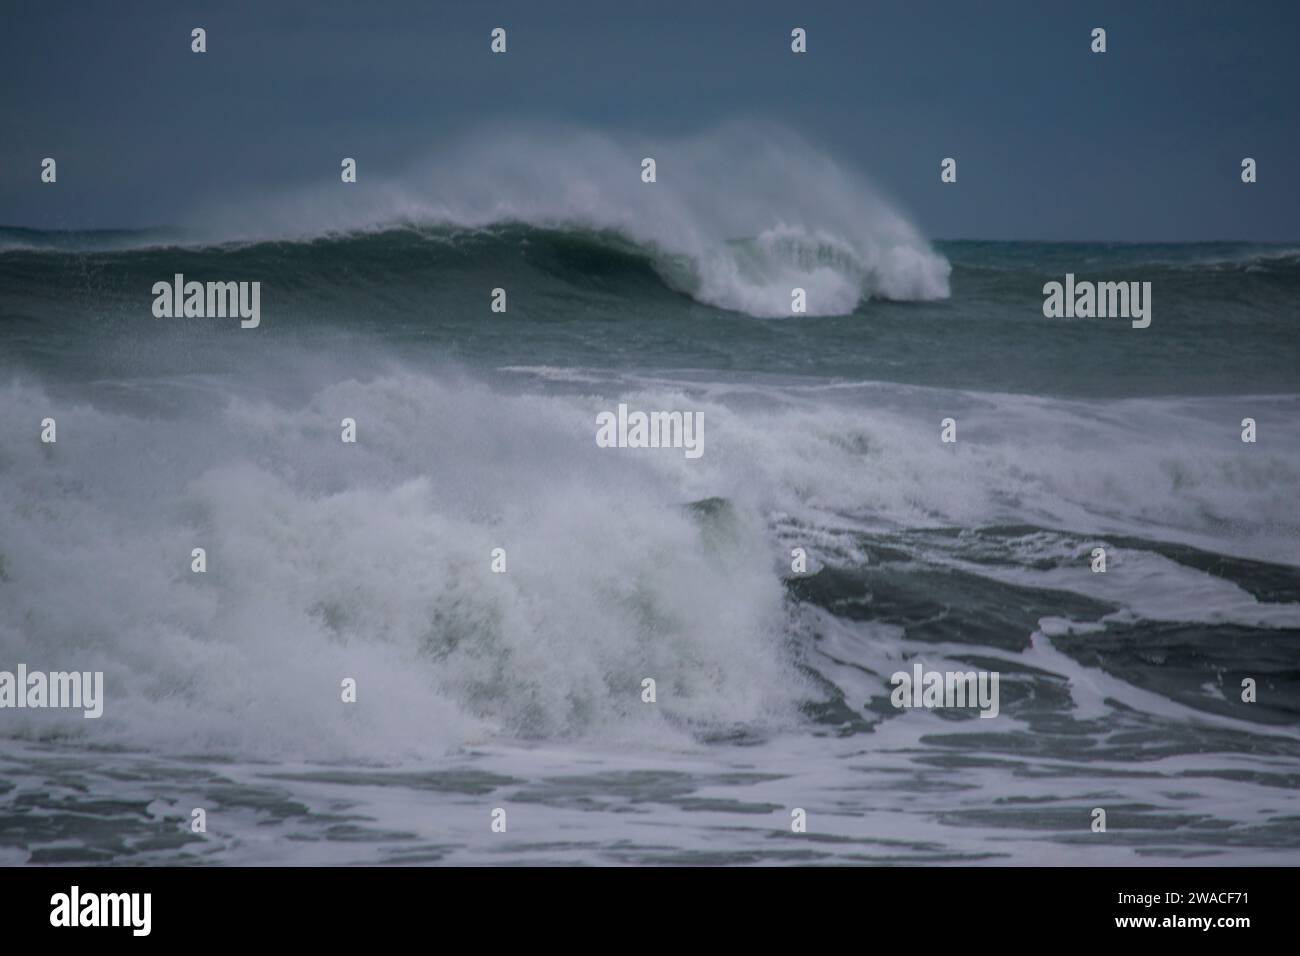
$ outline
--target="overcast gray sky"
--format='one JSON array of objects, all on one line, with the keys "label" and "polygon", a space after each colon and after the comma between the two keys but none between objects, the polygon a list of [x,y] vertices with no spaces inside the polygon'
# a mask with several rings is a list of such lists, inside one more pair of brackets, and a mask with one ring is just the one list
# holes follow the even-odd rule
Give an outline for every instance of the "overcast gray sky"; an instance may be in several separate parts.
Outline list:
[{"label": "overcast gray sky", "polygon": [[[337,180],[340,156],[356,156],[366,171],[399,170],[426,149],[484,121],[558,119],[640,138],[693,132],[739,117],[763,117],[792,127],[878,184],[932,237],[1153,240],[1240,239],[1286,241],[1300,239],[1300,192],[1292,166],[1300,157],[1298,115],[1300,3],[1291,0],[1070,2],[1046,0],[867,0],[775,3],[762,0],[449,2],[117,2],[104,4],[0,1],[0,224],[52,229],[176,224],[198,204]],[[489,53],[489,31],[499,25],[510,31],[506,56]],[[47,155],[59,160],[58,184],[40,184],[39,163]],[[788,35],[795,25],[808,29],[808,54],[791,54]],[[1240,183],[1240,160],[1247,155],[1259,161],[1259,183]],[[939,160],[958,158],[958,184],[939,183]],[[1092,27],[1108,29],[1108,53],[1089,52]],[[190,53],[190,29],[208,30],[208,53]]]}]

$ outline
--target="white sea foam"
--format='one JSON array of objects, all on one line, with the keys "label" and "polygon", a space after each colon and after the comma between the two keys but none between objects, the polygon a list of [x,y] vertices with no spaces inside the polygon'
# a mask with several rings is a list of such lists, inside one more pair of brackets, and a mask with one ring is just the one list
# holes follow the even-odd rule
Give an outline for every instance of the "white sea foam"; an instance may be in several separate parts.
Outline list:
[{"label": "white sea foam", "polygon": [[[44,446],[20,435],[21,423],[54,403],[41,390],[15,383],[6,388],[0,511],[5,517],[0,613],[0,660],[29,660],[35,667],[104,670],[109,705],[100,742],[231,752],[374,756],[443,748],[490,736],[510,738],[633,737],[643,746],[688,744],[691,734],[790,722],[800,686],[782,652],[782,588],[749,515],[713,525],[694,515],[671,482],[622,455],[602,455],[591,440],[591,413],[567,401],[495,396],[479,385],[405,375],[323,388],[301,408],[235,397],[208,414],[198,406],[173,421],[60,403],[58,445]],[[79,733],[65,722],[27,713],[2,725],[4,734]],[[358,445],[343,445],[334,426],[346,414],[359,421]],[[508,550],[508,573],[492,574],[489,555],[496,546]],[[339,702],[343,677],[358,681],[358,704]],[[207,573],[190,572],[190,550],[207,548]],[[658,703],[641,702],[641,680],[658,681]]]},{"label": "white sea foam", "polygon": [[[605,394],[577,395],[564,380],[544,394],[509,395],[476,381],[408,370],[313,389],[305,401],[243,388],[244,397],[217,397],[203,378],[189,394],[175,378],[164,383],[170,417],[54,397],[30,383],[5,385],[0,426],[0,658],[47,669],[104,670],[108,706],[93,739],[164,748],[363,757],[443,749],[490,738],[635,740],[640,747],[687,747],[701,734],[795,726],[799,701],[819,696],[793,669],[795,620],[782,586],[791,542],[832,549],[835,529],[962,527],[1022,522],[1083,532],[1139,534],[1293,563],[1300,450],[1280,432],[1268,447],[1244,447],[1223,424],[1246,406],[1280,420],[1295,414],[1294,398],[1219,399],[1216,412],[1199,402],[1065,402],[881,385],[830,391],[660,382],[599,386]],[[705,413],[713,433],[707,456],[606,454],[591,441],[593,413],[618,398],[664,409],[688,405]],[[1231,584],[1197,588],[1198,572],[1179,571],[1179,609],[1134,595],[1136,609],[1153,617],[1293,626],[1294,610],[1262,608]],[[48,712],[4,721],[4,735],[90,734]],[[1046,585],[1092,594],[1105,583],[1082,572],[1047,574]],[[57,407],[60,443],[41,446],[24,429]],[[939,411],[959,408],[958,446],[938,442]],[[341,444],[336,425],[346,415],[358,420],[358,445]],[[357,678],[360,704],[340,704],[339,681]],[[207,548],[207,574],[189,571],[190,550]],[[658,681],[658,704],[639,700],[644,676]],[[509,572],[490,571],[493,547],[507,548]],[[1032,585],[1035,573],[987,571]],[[1151,558],[1150,574],[1173,575],[1168,562]]]}]

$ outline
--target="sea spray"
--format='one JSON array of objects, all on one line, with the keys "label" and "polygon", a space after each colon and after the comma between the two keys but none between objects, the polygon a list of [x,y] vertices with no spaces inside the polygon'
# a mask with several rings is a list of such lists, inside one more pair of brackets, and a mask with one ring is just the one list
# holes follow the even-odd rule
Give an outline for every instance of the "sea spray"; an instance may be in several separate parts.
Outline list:
[{"label": "sea spray", "polygon": [[652,187],[640,180],[643,153],[632,143],[586,129],[543,123],[484,128],[432,153],[406,173],[373,183],[363,200],[342,207],[329,196],[312,190],[199,211],[194,220],[216,241],[298,238],[434,224],[472,229],[512,223],[559,229],[583,229],[619,235],[647,250],[666,281],[703,303],[756,316],[789,316],[791,288],[806,289],[809,315],[848,314],[866,299],[929,300],[948,297],[950,267],[911,224],[864,180],[788,129],[770,123],[732,123],[691,137],[659,139],[662,162]]}]

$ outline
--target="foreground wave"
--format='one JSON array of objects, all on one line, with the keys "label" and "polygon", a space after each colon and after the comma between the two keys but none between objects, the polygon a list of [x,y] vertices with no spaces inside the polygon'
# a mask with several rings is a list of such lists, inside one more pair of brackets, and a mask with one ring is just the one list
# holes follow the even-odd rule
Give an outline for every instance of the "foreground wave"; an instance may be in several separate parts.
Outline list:
[{"label": "foreground wave", "polygon": [[[55,711],[9,712],[0,801],[0,861],[229,862],[936,862],[1195,859],[1264,863],[1297,850],[1300,688],[1294,665],[1300,610],[1293,489],[1300,478],[1300,445],[1282,435],[1250,455],[1219,424],[1224,400],[1040,401],[872,384],[771,385],[626,377],[599,370],[519,369],[489,375],[395,367],[376,379],[346,379],[335,356],[307,392],[194,378],[93,387],[75,399],[26,381],[6,386],[0,449],[0,644],[5,660],[106,672],[105,716],[92,722]],[[711,434],[707,456],[607,454],[592,442],[595,413],[619,396],[647,406],[702,408]],[[889,703],[889,675],[916,662],[938,669],[992,668],[1003,674],[1000,716],[896,710]],[[481,818],[487,797],[517,813],[521,833],[563,828],[570,840],[488,842]],[[1295,396],[1230,400],[1227,411],[1283,420],[1300,412]],[[920,437],[953,401],[967,402],[958,449]],[[811,848],[785,841],[790,805],[807,808],[821,836]],[[1090,808],[1102,801],[1122,839],[1086,842]],[[59,408],[60,444],[31,442],[26,423]],[[345,413],[362,423],[359,447],[339,444],[336,425]],[[190,806],[210,807],[208,837],[185,835]],[[199,540],[209,549],[206,575],[189,573],[188,550]],[[1243,675],[1265,690],[1250,709],[1235,703]],[[1109,574],[1091,574],[1087,555],[1099,544],[1112,556]],[[339,675],[358,680],[358,705],[338,704]],[[790,574],[791,548],[810,551],[809,574]],[[506,546],[510,572],[492,574],[489,553]],[[644,676],[659,682],[654,707],[639,697]]]},{"label": "foreground wave", "polygon": [[[5,390],[3,514],[1,637],[8,657],[106,670],[113,699],[94,739],[189,749],[352,754],[454,746],[485,736],[683,741],[798,726],[802,706],[826,699],[805,604],[926,642],[924,621],[945,606],[955,619],[936,633],[975,652],[1024,654],[1045,618],[1069,620],[1100,635],[1144,620],[1251,629],[1297,636],[1294,489],[1300,481],[1300,445],[1278,437],[1256,452],[1217,425],[1222,402],[1143,402],[1106,406],[965,396],[962,425],[969,442],[952,449],[923,437],[953,395],[872,385],[834,390],[617,381],[573,383],[514,371],[524,390],[453,374],[401,373],[322,387],[305,398],[266,392],[213,400],[207,381],[157,383],[72,403],[18,382]],[[610,454],[592,441],[595,415],[618,395],[645,407],[699,407],[710,427],[708,456]],[[839,660],[878,675],[855,679],[844,699],[860,720],[886,688],[879,673],[898,648],[877,659]],[[326,691],[344,673],[384,692],[359,715],[342,711]],[[89,732],[91,727],[53,712],[30,712],[4,726],[38,735]],[[22,440],[22,429],[58,403],[62,441],[53,448]],[[789,550],[805,546],[822,572],[787,591]],[[1114,574],[1092,575],[1084,556],[1101,536],[1114,547]],[[1240,401],[1262,418],[1295,414],[1294,397]],[[345,414],[363,423],[358,455],[332,432]],[[665,700],[647,709],[632,691],[646,675],[658,678]],[[197,541],[208,548],[210,572],[190,575],[185,557]],[[1254,708],[1254,720],[1297,707],[1292,686],[1275,705]],[[1215,560],[1187,560],[1151,540],[1216,553]],[[492,574],[487,557],[495,546],[509,550],[510,574]],[[1222,687],[1179,705],[1214,713]],[[991,534],[978,528],[1025,525],[1024,532]]]}]

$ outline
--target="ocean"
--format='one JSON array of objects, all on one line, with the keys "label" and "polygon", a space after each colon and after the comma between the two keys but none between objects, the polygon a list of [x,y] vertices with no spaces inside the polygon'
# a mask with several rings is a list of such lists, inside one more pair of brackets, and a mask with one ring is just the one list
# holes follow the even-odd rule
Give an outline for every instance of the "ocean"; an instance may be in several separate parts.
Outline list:
[{"label": "ocean", "polygon": [[[760,230],[718,215],[716,235],[669,217],[556,216],[516,207],[459,219],[421,215],[256,237],[164,230],[0,232],[0,669],[103,671],[103,717],[52,709],[0,710],[0,864],[1262,864],[1300,860],[1300,315],[1300,246],[923,241],[902,222],[866,238],[841,224],[862,204],[824,202],[823,230],[773,215]],[[1043,285],[1065,277],[1151,282],[1152,323],[1043,317]],[[174,278],[262,283],[259,328],[228,318],[154,318],[151,287]],[[894,707],[890,675],[914,668],[1000,674],[999,712]],[[596,416],[617,407],[702,413],[704,450],[597,447]],[[808,313],[790,314],[791,287],[806,289]],[[57,441],[40,441],[45,418],[57,421]],[[339,440],[344,418],[355,421],[356,443]]]}]

